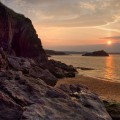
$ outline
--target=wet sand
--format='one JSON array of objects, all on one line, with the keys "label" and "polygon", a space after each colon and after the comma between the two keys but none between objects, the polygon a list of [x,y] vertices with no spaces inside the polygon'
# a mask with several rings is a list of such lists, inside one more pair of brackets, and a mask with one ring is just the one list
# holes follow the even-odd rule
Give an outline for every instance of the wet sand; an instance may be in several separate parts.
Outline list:
[{"label": "wet sand", "polygon": [[105,100],[111,101],[120,102],[120,82],[114,81],[115,82],[109,81],[107,81],[96,78],[89,77],[81,75],[78,76],[74,77],[76,78],[64,78],[57,81],[59,82],[55,85],[57,86],[61,84],[80,84],[78,83],[86,85],[91,91],[99,95],[100,97],[101,98]]}]

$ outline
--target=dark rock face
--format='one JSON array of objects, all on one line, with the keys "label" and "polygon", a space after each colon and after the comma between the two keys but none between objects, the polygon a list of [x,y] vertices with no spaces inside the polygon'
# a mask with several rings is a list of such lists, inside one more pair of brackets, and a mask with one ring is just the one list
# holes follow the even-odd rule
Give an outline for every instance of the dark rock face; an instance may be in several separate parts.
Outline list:
[{"label": "dark rock face", "polygon": [[75,77],[75,72],[77,72],[75,68],[71,65],[67,65],[63,63],[62,63],[59,61],[49,60],[48,62],[48,66],[47,64],[44,64],[44,67],[48,68],[50,72],[56,76],[57,78],[70,77]]},{"label": "dark rock face", "polygon": [[7,95],[0,91],[0,120],[17,120],[21,119],[22,114],[23,112],[22,107],[21,107],[17,104]]},{"label": "dark rock face", "polygon": [[109,101],[105,101],[104,99],[103,103],[104,102],[106,108],[113,120],[120,120],[120,103],[113,102]]},{"label": "dark rock face", "polygon": [[99,51],[97,51],[90,53],[86,53],[81,56],[108,56],[110,55],[103,50]]},{"label": "dark rock face", "polygon": [[[60,85],[58,88],[50,87],[55,85],[57,81],[57,77],[65,77],[63,76],[72,77],[75,75],[75,71],[74,67],[65,65],[66,64],[56,61],[52,60],[48,61],[45,54],[40,42],[36,35],[35,31],[30,21],[24,17],[13,12],[0,3],[0,28],[1,26],[0,35],[0,93],[0,120],[67,120],[65,119],[72,120],[111,120],[111,118],[105,109],[103,104],[96,94],[90,92],[87,87],[80,85]],[[19,32],[13,30],[14,26]]]},{"label": "dark rock face", "polygon": [[0,4],[0,49],[1,47],[10,54],[15,54],[16,56],[23,57],[27,57],[32,58],[39,57],[39,60],[42,61],[47,61],[47,58],[45,53],[42,47],[40,39],[38,37],[30,19],[27,18],[22,15],[16,13],[10,9],[6,7],[1,3]]},{"label": "dark rock face", "polygon": [[39,65],[38,67],[38,64],[32,59],[21,58],[17,57],[10,56],[5,59],[7,59],[6,63],[8,64],[9,68],[17,71],[20,71],[27,76],[35,78],[41,78],[45,83],[46,81],[46,84],[53,86],[56,84],[57,80],[57,78],[46,68],[47,69],[43,68],[42,69]]},{"label": "dark rock face", "polygon": [[76,69],[72,66],[68,66],[63,63],[62,63],[58,61],[50,60],[45,63],[46,62],[40,63],[36,62],[36,60],[29,58],[23,58],[11,56],[7,56],[5,52],[1,49],[0,50],[0,54],[1,52],[0,56],[1,60],[0,58],[0,68],[3,69],[12,69],[16,71],[20,71],[27,76],[35,78],[39,78],[43,80],[46,84],[53,86],[56,84],[58,78],[69,77],[75,77],[75,75]]}]

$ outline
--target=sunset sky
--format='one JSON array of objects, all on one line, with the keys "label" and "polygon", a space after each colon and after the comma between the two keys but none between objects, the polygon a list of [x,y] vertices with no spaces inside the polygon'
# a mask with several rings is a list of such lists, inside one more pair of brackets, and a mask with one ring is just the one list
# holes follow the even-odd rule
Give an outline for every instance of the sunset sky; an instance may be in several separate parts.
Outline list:
[{"label": "sunset sky", "polygon": [[114,48],[120,51],[119,47],[120,35],[120,0],[1,0],[4,4],[11,8],[15,11],[23,14],[27,17],[31,19],[36,30],[38,34],[42,41],[43,46],[48,49],[63,50],[71,50],[76,51],[86,50],[84,49],[79,49],[86,46],[90,48],[90,46],[102,46],[102,44],[106,44],[103,46],[109,47],[109,49],[112,49],[112,45],[114,46],[114,44],[112,44],[108,46],[107,43],[111,39],[112,43],[117,43],[118,48]]}]

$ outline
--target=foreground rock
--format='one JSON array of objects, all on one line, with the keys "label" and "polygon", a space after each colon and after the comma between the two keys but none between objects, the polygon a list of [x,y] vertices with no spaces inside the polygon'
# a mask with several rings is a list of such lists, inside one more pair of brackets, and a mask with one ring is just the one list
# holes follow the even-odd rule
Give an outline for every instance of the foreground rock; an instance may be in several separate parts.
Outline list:
[{"label": "foreground rock", "polygon": [[41,79],[27,76],[23,73],[21,71],[17,71],[13,69],[8,69],[10,70],[5,70],[0,72],[0,114],[1,120],[40,120],[67,120],[65,119],[74,120],[79,120],[77,119],[84,120],[111,120],[110,116],[108,114],[105,109],[103,104],[97,96],[97,95],[90,92],[87,87],[77,84],[79,85],[61,85],[57,88],[54,88],[46,85]]},{"label": "foreground rock", "polygon": [[45,64],[39,63],[39,64],[35,61],[32,59],[21,58],[17,57],[9,56],[5,58],[7,59],[6,60],[2,59],[3,63],[6,63],[5,67],[8,67],[9,65],[9,68],[19,71],[22,71],[26,76],[30,76],[36,78],[41,78],[46,84],[54,86],[56,83],[58,78],[69,77],[75,77],[75,75],[76,69],[74,67],[65,65],[65,64],[58,61],[51,60],[49,61]]},{"label": "foreground rock", "polygon": [[75,73],[77,72],[75,68],[71,65],[67,65],[63,63],[62,63],[59,61],[49,60],[47,64],[44,64],[44,67],[50,69],[48,70],[58,78],[69,77],[75,77]]},{"label": "foreground rock", "polygon": [[12,99],[6,94],[0,91],[0,120],[16,120],[14,119],[18,120],[22,118],[21,117],[23,112],[22,106],[21,108],[20,105],[16,104],[13,100],[14,99]]},{"label": "foreground rock", "polygon": [[61,85],[56,88],[51,86],[55,85],[57,81],[57,78],[66,77],[74,77],[76,69],[72,66],[68,66],[61,62],[52,60],[48,60],[34,29],[30,20],[26,18],[22,15],[17,14],[0,3],[0,62],[0,120],[67,120],[65,119],[72,120],[111,120],[111,118],[105,109],[103,104],[96,94],[90,92],[87,87],[80,85]]},{"label": "foreground rock", "polygon": [[107,101],[103,100],[103,104],[104,103],[106,108],[113,120],[120,120],[120,103],[109,101]]},{"label": "foreground rock", "polygon": [[81,56],[108,56],[110,55],[103,50],[99,51],[95,51],[90,53],[86,53]]}]

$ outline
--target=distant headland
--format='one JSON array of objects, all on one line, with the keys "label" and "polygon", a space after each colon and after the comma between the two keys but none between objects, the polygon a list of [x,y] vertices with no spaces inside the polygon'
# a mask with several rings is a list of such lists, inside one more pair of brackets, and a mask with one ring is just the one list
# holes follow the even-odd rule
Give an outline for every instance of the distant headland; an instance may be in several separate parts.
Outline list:
[{"label": "distant headland", "polygon": [[109,54],[103,50],[99,50],[101,51],[88,52],[84,54],[81,55],[83,56],[109,56]]}]

